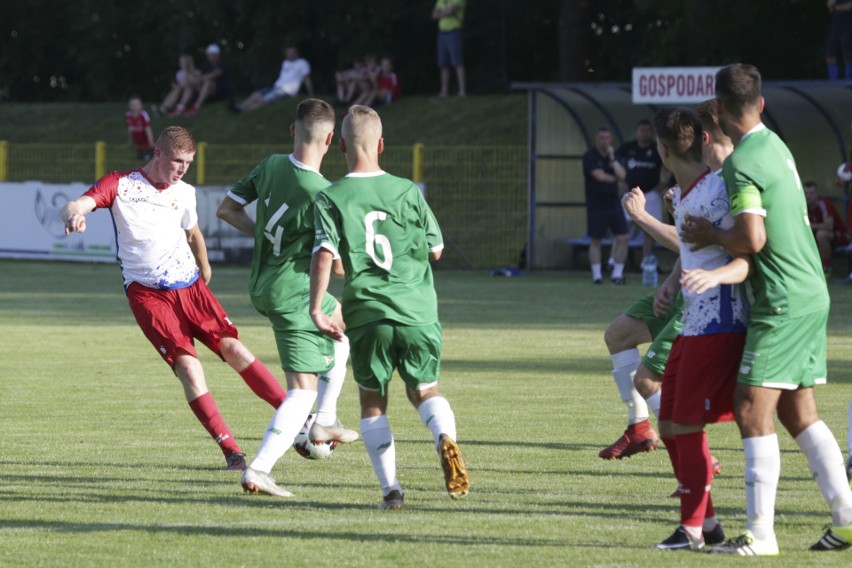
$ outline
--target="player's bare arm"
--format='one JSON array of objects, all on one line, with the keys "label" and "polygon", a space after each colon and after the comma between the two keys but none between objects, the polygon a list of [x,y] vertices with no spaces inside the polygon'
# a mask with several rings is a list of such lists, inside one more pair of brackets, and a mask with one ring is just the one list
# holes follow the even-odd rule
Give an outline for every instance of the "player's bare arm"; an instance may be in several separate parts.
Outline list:
[{"label": "player's bare arm", "polygon": [[66,237],[73,232],[78,232],[83,233],[86,229],[86,222],[85,215],[93,211],[96,206],[95,200],[89,196],[84,195],[75,200],[67,202],[60,212],[60,217],[65,224],[65,231]]},{"label": "player's bare arm", "polygon": [[205,240],[197,223],[194,227],[186,231],[187,241],[196,261],[202,280],[208,285],[212,277],[212,269],[209,263]]},{"label": "player's bare arm", "polygon": [[745,212],[734,217],[734,226],[725,230],[716,227],[708,220],[687,215],[680,236],[684,242],[692,245],[691,250],[697,250],[715,244],[723,246],[734,254],[755,254],[762,250],[766,242],[766,232],[763,216],[756,214]]},{"label": "player's bare arm", "polygon": [[670,309],[675,296],[680,289],[680,285],[681,267],[680,258],[678,258],[670,274],[663,283],[655,292],[653,305],[655,314],[659,317],[663,317]]},{"label": "player's bare arm", "polygon": [[342,263],[342,260],[338,258],[333,261],[332,268],[332,273],[335,277],[341,278],[345,277],[345,270]]},{"label": "player's bare arm", "polygon": [[719,285],[726,284],[737,284],[745,281],[751,269],[751,263],[748,256],[742,255],[735,258],[727,264],[712,270],[695,269],[691,270],[683,270],[680,282],[683,290],[691,293],[700,294]]},{"label": "player's bare arm", "polygon": [[229,224],[241,232],[250,236],[254,236],[255,227],[255,223],[245,211],[244,206],[228,196],[226,196],[217,209],[217,217]]},{"label": "player's bare arm", "polygon": [[334,260],[332,251],[322,248],[313,253],[310,275],[310,315],[319,331],[336,340],[343,339],[343,330],[333,322],[331,318],[323,312],[321,305],[327,290]]},{"label": "player's bare arm", "polygon": [[637,187],[626,193],[622,198],[622,204],[625,210],[639,227],[659,243],[668,249],[674,252],[679,252],[680,241],[679,241],[676,228],[672,225],[665,224],[656,219],[645,210],[646,199],[642,190]]}]

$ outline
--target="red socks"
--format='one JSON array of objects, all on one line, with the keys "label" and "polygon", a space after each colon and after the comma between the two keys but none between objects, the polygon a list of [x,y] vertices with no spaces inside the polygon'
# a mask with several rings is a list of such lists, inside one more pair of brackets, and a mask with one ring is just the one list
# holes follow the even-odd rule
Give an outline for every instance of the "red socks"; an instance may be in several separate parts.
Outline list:
[{"label": "red socks", "polygon": [[676,436],[678,460],[678,478],[681,485],[681,525],[701,527],[705,518],[714,514],[710,500],[710,487],[713,475],[708,442],[705,431],[700,431]]},{"label": "red socks", "polygon": [[221,416],[216,403],[209,391],[188,403],[190,407],[198,419],[220,447],[226,458],[235,453],[240,453],[240,449],[235,440],[227,424]]},{"label": "red socks", "polygon": [[286,397],[286,392],[276,378],[257,357],[249,366],[239,373],[245,382],[256,395],[268,403],[276,409],[282,404]]}]

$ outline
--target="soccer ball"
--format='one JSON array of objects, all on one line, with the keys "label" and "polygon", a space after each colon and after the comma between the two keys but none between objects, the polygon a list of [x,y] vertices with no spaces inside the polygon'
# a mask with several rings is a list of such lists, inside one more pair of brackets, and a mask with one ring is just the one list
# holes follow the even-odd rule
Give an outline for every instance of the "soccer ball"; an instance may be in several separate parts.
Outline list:
[{"label": "soccer ball", "polygon": [[848,182],[852,181],[852,163],[841,163],[837,170],[837,175],[840,180],[844,182]]},{"label": "soccer ball", "polygon": [[327,443],[314,443],[310,441],[308,434],[311,427],[315,419],[315,414],[309,414],[303,426],[295,438],[293,443],[293,447],[298,454],[307,459],[319,460],[324,459],[330,456],[337,446],[338,442],[334,441]]}]

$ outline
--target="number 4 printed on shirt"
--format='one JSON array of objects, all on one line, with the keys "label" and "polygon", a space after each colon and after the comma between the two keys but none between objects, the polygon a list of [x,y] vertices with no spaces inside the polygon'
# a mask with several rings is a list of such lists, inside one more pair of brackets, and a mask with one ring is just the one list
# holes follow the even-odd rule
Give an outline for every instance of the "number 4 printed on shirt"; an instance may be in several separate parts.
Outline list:
[{"label": "number 4 printed on shirt", "polygon": [[281,251],[281,243],[284,231],[283,226],[275,226],[284,214],[289,208],[288,204],[284,203],[270,218],[264,228],[264,235],[273,245],[273,256],[279,256]]}]

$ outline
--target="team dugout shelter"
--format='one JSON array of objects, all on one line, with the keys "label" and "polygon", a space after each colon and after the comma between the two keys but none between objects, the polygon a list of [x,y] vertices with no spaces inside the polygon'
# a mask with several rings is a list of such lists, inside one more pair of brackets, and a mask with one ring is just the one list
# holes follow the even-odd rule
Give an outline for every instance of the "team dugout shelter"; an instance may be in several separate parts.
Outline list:
[{"label": "team dugout shelter", "polygon": [[[612,130],[615,148],[635,138],[636,125],[642,119],[652,120],[658,110],[672,106],[693,107],[704,100],[714,98],[715,73],[720,67],[696,67],[692,68],[636,68],[630,83],[513,83],[511,89],[528,91],[529,101],[528,145],[529,149],[528,188],[529,205],[527,251],[527,268],[531,270],[565,269],[573,265],[577,241],[582,240],[586,232],[586,210],[582,155],[593,146],[597,128],[605,126]],[[851,159],[849,150],[852,146],[852,81],[764,81],[763,86],[764,105],[763,122],[783,139],[793,154],[802,181],[817,181],[821,195],[834,199],[839,210],[846,212],[850,187],[835,183],[838,165]]]}]

